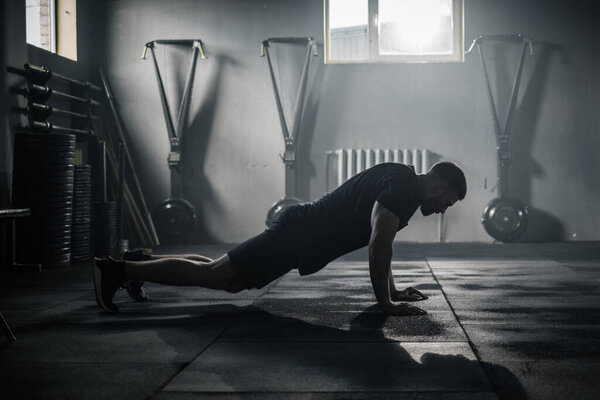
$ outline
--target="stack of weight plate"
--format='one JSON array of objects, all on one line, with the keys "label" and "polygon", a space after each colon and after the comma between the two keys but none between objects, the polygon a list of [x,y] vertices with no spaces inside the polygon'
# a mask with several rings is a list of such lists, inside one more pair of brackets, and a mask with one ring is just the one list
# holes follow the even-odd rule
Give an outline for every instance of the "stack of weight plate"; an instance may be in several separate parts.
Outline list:
[{"label": "stack of weight plate", "polygon": [[39,263],[48,267],[69,265],[70,261],[71,233],[74,177],[75,136],[70,134],[46,133],[16,133],[15,138],[15,152],[13,168],[13,206],[31,208],[31,217],[22,219],[17,224],[17,257],[24,262]]},{"label": "stack of weight plate", "polygon": [[75,180],[74,185],[73,208],[72,238],[71,247],[71,259],[75,261],[81,261],[90,259],[91,241],[91,165],[84,165],[82,166],[75,166]]},{"label": "stack of weight plate", "polygon": [[117,252],[117,208],[115,202],[94,202],[94,209],[93,227],[94,237],[94,255],[97,257],[115,256]]}]

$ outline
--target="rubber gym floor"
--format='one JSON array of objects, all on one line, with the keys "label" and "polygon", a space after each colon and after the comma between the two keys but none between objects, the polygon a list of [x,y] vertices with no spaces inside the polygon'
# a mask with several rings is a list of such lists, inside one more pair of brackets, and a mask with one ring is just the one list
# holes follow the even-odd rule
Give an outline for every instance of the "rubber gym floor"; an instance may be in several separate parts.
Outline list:
[{"label": "rubber gym floor", "polygon": [[[0,273],[0,310],[16,334],[17,342],[0,344],[0,399],[61,399],[355,399],[598,399],[600,386],[600,241],[538,244],[396,244],[393,265],[397,287],[412,286],[427,293],[431,299],[417,303],[429,313],[418,317],[384,317],[376,306],[369,279],[367,252],[363,249],[337,260],[317,274],[302,278],[294,271],[261,290],[246,291],[236,295],[203,289],[147,285],[151,301],[136,304],[121,290],[114,299],[121,309],[120,315],[105,315],[95,304],[89,263],[78,263],[63,269],[46,269],[40,273]],[[174,247],[160,252],[196,252],[216,258],[231,245]]]}]

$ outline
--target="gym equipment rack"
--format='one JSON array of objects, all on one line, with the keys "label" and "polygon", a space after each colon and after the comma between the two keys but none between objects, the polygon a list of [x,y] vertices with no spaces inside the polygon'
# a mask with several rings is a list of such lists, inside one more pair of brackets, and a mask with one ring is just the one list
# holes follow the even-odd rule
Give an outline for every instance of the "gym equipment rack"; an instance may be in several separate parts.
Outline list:
[{"label": "gym equipment rack", "polygon": [[[109,159],[108,167],[112,172],[111,186],[114,198],[119,199],[125,214],[118,215],[117,208],[95,222],[106,226],[115,233],[108,236],[111,243],[100,247],[111,250],[98,255],[115,254],[116,244],[121,238],[123,224],[127,221],[128,230],[133,242],[142,247],[153,247],[159,244],[149,213],[139,210],[138,204],[145,206],[145,200],[134,170],[130,168],[127,176],[132,176],[137,190],[134,197],[125,177],[117,178],[124,173],[117,162],[110,162],[114,157],[116,146],[110,134],[105,130],[101,115],[107,116],[104,104],[90,96],[105,93],[114,113],[113,98],[103,73],[104,89],[91,83],[73,79],[40,66],[25,64],[23,69],[8,66],[7,71],[25,78],[25,87],[11,87],[10,92],[24,97],[27,103],[26,107],[13,107],[12,111],[27,117],[27,126],[15,127],[15,131],[25,131],[42,134],[41,138],[53,138],[56,132],[62,132],[74,135],[77,142],[87,142],[91,138],[95,139],[89,144],[98,144],[101,148],[108,144],[105,157]],[[69,177],[59,178],[67,184],[75,185],[72,189],[72,196],[62,199],[74,208],[68,218],[65,213],[64,227],[71,223],[72,231],[71,252],[74,259],[82,260],[89,258],[92,237],[91,220],[91,170],[89,166],[81,166],[84,154],[95,154],[92,147],[86,146],[64,155],[74,155],[77,160],[73,159],[75,170],[68,172]],[[104,160],[102,171],[103,203],[107,203],[107,168]],[[115,118],[121,144],[126,142],[116,112]],[[49,100],[55,100],[68,105],[59,107],[45,103]],[[51,118],[61,118],[61,122],[54,122]],[[60,85],[58,89],[48,84]],[[64,124],[65,118],[70,123]],[[131,162],[128,152],[127,159]],[[72,182],[65,182],[69,178]]]},{"label": "gym equipment rack", "polygon": [[[512,161],[512,155],[510,145],[510,136],[518,92],[520,84],[525,56],[528,49],[530,55],[533,54],[533,45],[531,39],[520,34],[500,34],[498,35],[482,35],[475,38],[465,54],[470,54],[476,45],[479,51],[481,63],[484,74],[497,147],[496,145],[498,159],[497,182],[498,197],[494,199],[485,207],[482,217],[482,223],[487,232],[495,239],[504,242],[511,242],[516,240],[525,232],[528,222],[528,208],[518,200],[509,196],[509,188],[510,168]],[[521,44],[522,46],[509,100],[508,108],[503,126],[501,126],[497,109],[492,92],[489,76],[482,46],[486,42],[500,42]]]},{"label": "gym equipment rack", "polygon": [[[153,215],[160,233],[169,241],[180,241],[190,236],[195,230],[197,219],[195,206],[185,199],[183,180],[182,151],[184,144],[183,134],[187,120],[198,55],[199,53],[203,59],[207,58],[203,49],[203,42],[199,39],[161,39],[151,41],[145,44],[141,59],[145,59],[147,50],[150,49],[165,121],[170,145],[170,152],[167,160],[171,175],[171,193],[169,198],[165,200],[158,206]],[[191,57],[186,81],[182,98],[180,103],[175,127],[173,122],[163,82],[155,53],[156,44],[168,45],[191,46]]]},{"label": "gym equipment rack", "polygon": [[[310,66],[312,56],[318,56],[316,39],[310,37],[277,37],[264,40],[261,44],[261,57],[266,56],[273,88],[285,146],[283,155],[280,156],[285,166],[285,193],[283,198],[274,203],[268,211],[265,223],[267,227],[270,227],[273,221],[278,214],[286,208],[292,205],[301,203],[303,201],[297,198],[297,191],[296,146],[300,130],[300,124],[304,108],[308,73]],[[292,120],[291,131],[288,123],[286,120],[281,100],[280,90],[277,83],[269,49],[272,43],[281,44],[306,44],[307,50],[297,93]]]}]

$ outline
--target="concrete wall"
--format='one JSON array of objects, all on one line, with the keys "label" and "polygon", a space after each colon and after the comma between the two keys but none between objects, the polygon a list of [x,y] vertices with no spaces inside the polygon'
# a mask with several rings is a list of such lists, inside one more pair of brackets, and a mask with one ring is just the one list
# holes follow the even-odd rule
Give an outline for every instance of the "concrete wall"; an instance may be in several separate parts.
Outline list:
[{"label": "concrete wall", "polygon": [[[151,209],[169,195],[168,141],[151,62],[138,59],[146,41],[161,38],[202,38],[209,58],[199,62],[188,131],[186,181],[187,197],[198,207],[201,225],[194,240],[202,242],[237,242],[263,230],[266,211],[283,193],[282,137],[265,59],[258,57],[260,41],[268,37],[312,35],[323,43],[322,0],[249,0],[191,1],[128,0],[106,2],[105,26],[107,67],[129,134]],[[511,188],[514,195],[531,206],[531,227],[523,240],[600,240],[600,191],[596,176],[600,169],[600,140],[598,60],[598,6],[591,0],[574,2],[563,0],[465,0],[465,40],[468,44],[477,34],[522,33],[536,39],[535,54],[526,58],[514,127],[514,165]],[[468,178],[469,191],[466,200],[446,213],[445,240],[450,241],[491,241],[479,222],[483,208],[495,195],[496,161],[495,142],[480,63],[475,53],[463,63],[364,65],[323,65],[322,55],[314,62],[299,146],[299,196],[308,201],[320,197],[325,189],[324,152],[338,147],[428,148],[462,165]],[[502,111],[506,108],[519,48],[507,46],[489,48],[492,82]],[[156,49],[172,105],[180,98],[187,68],[188,50]],[[417,212],[414,221],[398,236],[400,240],[433,241],[438,237],[436,216],[425,219]],[[286,67],[297,71],[300,58],[290,50],[279,56],[281,76],[291,76]]]}]

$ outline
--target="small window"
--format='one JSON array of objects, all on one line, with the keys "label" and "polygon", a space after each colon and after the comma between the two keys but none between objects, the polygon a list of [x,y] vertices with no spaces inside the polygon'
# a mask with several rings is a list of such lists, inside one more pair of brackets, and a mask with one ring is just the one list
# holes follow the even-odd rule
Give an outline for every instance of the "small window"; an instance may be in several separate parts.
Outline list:
[{"label": "small window", "polygon": [[28,43],[54,53],[56,52],[55,8],[55,4],[54,0],[26,0],[26,39]]},{"label": "small window", "polygon": [[76,0],[26,0],[26,37],[27,43],[73,60],[77,60],[77,41],[76,18]]},{"label": "small window", "polygon": [[324,0],[325,16],[325,29],[326,63],[432,62],[442,62],[463,61],[464,46],[463,29],[463,0]]}]

